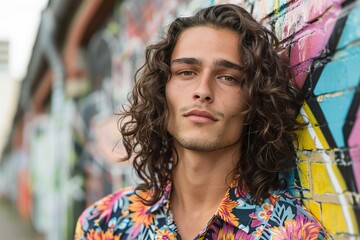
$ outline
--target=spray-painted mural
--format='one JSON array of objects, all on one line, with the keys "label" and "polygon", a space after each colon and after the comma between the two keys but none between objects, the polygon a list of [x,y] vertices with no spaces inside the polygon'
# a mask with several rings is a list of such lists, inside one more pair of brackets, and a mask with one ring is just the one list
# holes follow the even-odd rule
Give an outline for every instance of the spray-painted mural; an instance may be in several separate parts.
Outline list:
[{"label": "spray-painted mural", "polygon": [[299,164],[298,179],[299,196],[330,232],[337,238],[342,239],[346,237],[359,235],[359,220],[360,216],[358,196],[359,179],[358,172],[360,156],[358,115],[359,110],[360,50],[360,6],[359,1],[338,1],[301,1],[285,3],[273,7],[276,13],[265,21],[272,26],[283,43],[285,49],[284,53],[290,58],[290,62],[293,67],[296,82],[302,88],[306,98],[301,114],[305,120],[310,122],[308,128],[300,133],[301,139],[299,152],[300,158]]}]

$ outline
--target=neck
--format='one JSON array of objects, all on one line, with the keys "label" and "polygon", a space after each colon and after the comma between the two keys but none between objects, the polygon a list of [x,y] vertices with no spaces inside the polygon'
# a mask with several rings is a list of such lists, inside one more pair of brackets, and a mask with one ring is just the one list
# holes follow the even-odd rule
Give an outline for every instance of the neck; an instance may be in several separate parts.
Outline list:
[{"label": "neck", "polygon": [[238,149],[235,145],[232,149],[223,149],[211,152],[197,152],[182,148],[177,148],[178,156],[178,163],[173,173],[173,183],[172,204],[181,204],[183,208],[208,209],[214,205],[218,206],[223,198],[234,176],[232,171],[235,167],[237,162],[239,159]]},{"label": "neck", "polygon": [[206,225],[215,213],[219,206],[234,176],[232,172],[239,158],[238,150],[226,151],[224,149],[208,153],[191,151],[183,148],[177,148],[178,163],[173,172],[173,184],[171,196],[171,206],[178,229],[183,239],[193,239]]}]

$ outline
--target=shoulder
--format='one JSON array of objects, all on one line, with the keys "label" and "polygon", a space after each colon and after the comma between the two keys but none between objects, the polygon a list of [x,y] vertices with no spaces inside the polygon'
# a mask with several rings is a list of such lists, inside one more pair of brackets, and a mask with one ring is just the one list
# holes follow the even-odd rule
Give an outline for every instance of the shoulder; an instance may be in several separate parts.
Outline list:
[{"label": "shoulder", "polygon": [[[127,188],[121,189],[111,194],[106,196],[85,209],[79,218],[76,226],[75,235],[75,239],[89,239],[86,237],[100,237],[105,236],[112,238],[116,232],[116,230],[120,230],[123,226],[125,228],[127,224],[126,223],[130,221],[129,216],[129,203],[136,200],[141,199],[135,194],[134,187]],[[123,225],[119,224],[119,220],[120,218]],[[116,227],[118,229],[113,229]]]},{"label": "shoulder", "polygon": [[291,239],[296,236],[303,236],[307,239],[324,239],[326,234],[325,230],[320,223],[300,201],[285,191],[273,191],[265,201],[260,206],[257,211],[266,216],[266,226],[264,230],[263,236],[267,235],[272,236],[278,236],[285,237],[285,239]]},{"label": "shoulder", "polygon": [[315,217],[311,214],[309,210],[307,210],[300,200],[294,197],[285,191],[274,191],[268,196],[270,197],[263,202],[268,205],[272,207],[271,213],[271,217],[269,221],[273,220],[278,224],[283,225],[286,220],[296,219],[301,216],[308,219],[312,221],[318,222]]}]

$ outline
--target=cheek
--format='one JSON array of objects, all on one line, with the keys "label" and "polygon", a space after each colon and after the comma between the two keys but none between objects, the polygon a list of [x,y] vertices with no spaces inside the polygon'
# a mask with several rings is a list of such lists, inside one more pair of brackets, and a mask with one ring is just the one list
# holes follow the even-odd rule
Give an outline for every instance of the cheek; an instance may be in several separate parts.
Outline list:
[{"label": "cheek", "polygon": [[179,87],[177,87],[175,83],[170,79],[166,85],[165,89],[166,101],[168,102],[172,102],[174,97],[175,96],[177,95],[179,91]]},{"label": "cheek", "polygon": [[168,116],[168,125],[170,121],[174,119],[174,115],[176,111],[176,103],[175,101],[177,97],[176,96],[176,92],[172,91],[174,90],[172,85],[171,84],[167,84],[165,91],[166,102],[167,106],[166,108],[166,112]]},{"label": "cheek", "polygon": [[246,105],[244,101],[242,99],[236,98],[232,97],[234,98],[230,98],[225,102],[223,102],[223,106],[225,110],[226,113],[227,111],[227,115],[232,119],[236,118],[241,119],[244,117],[244,113],[246,109]]},{"label": "cheek", "polygon": [[240,129],[244,128],[243,127],[244,121],[244,116],[242,114],[238,112],[237,114],[230,115],[232,116],[230,118],[228,124],[233,126],[233,128]]},{"label": "cheek", "polygon": [[229,117],[227,125],[232,127],[233,130],[237,129],[240,131],[240,135],[243,128],[244,120],[244,113],[242,112],[245,110],[241,107],[238,106],[234,108],[229,113]]},{"label": "cheek", "polygon": [[238,112],[239,113],[235,114],[231,115],[231,116],[227,125],[228,127],[229,125],[229,130],[231,131],[234,138],[239,139],[241,138],[244,126],[244,117],[242,114]]},{"label": "cheek", "polygon": [[165,90],[166,100],[170,114],[172,112],[177,112],[180,108],[181,106],[185,104],[185,99],[189,99],[187,94],[189,91],[182,86],[182,85],[178,83],[178,81],[169,80],[169,81],[166,86]]}]

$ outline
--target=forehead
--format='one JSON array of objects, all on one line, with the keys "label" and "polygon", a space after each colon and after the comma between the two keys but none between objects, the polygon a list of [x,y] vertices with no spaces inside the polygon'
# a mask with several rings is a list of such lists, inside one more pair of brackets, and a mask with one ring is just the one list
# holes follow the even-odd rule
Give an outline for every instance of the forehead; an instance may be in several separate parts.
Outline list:
[{"label": "forehead", "polygon": [[211,58],[215,59],[220,58],[224,59],[240,64],[241,62],[241,58],[239,48],[239,34],[232,30],[225,28],[216,28],[209,26],[197,26],[186,29],[182,32],[179,38],[176,43],[171,56],[171,60],[178,58],[184,57],[205,58]]}]

